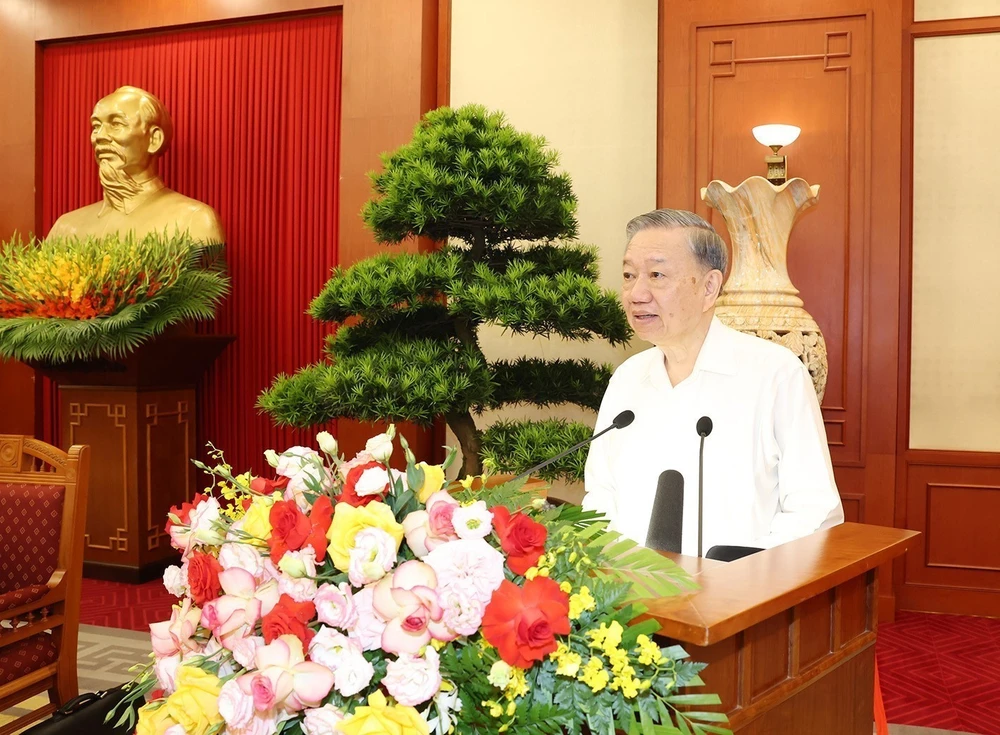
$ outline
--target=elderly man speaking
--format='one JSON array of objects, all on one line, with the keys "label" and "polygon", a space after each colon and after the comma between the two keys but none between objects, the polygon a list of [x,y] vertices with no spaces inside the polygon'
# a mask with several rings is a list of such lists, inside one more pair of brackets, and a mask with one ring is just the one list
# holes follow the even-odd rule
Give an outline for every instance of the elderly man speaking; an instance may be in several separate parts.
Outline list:
[{"label": "elderly man speaking", "polygon": [[713,316],[727,264],[727,247],[709,223],[691,212],[661,209],[634,218],[627,226],[623,273],[622,305],[637,336],[655,346],[626,360],[613,375],[601,405],[597,427],[607,426],[623,409],[635,412],[633,425],[600,438],[592,444],[586,466],[584,508],[605,512],[612,528],[641,543],[645,543],[660,473],[672,468],[684,477],[682,554],[696,555],[698,546],[698,514],[699,418],[708,416],[714,428],[705,441],[703,543],[705,550],[718,545],[768,548],[842,522],[843,510],[835,482],[820,409],[810,377],[804,365],[787,348],[728,328]]}]

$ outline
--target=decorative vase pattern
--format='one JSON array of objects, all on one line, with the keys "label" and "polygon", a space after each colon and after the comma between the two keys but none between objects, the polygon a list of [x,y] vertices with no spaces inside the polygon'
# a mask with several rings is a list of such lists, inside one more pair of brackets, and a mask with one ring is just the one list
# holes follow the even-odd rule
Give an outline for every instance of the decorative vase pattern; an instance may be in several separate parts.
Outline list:
[{"label": "decorative vase pattern", "polygon": [[819,401],[824,397],[828,374],[828,357],[824,338],[818,325],[807,311],[788,275],[787,266],[787,250],[789,235],[799,215],[818,201],[819,185],[810,185],[802,178],[794,178],[777,187],[763,177],[753,176],[734,187],[716,179],[700,191],[702,200],[721,213],[726,221],[732,243],[732,267],[716,306],[716,314],[722,322],[733,328],[786,346],[801,359],[810,372]]}]

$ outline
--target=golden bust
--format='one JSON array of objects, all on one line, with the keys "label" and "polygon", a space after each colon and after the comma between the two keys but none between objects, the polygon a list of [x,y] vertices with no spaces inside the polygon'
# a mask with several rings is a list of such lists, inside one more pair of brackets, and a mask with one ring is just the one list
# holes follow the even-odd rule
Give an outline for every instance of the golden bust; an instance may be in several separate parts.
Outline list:
[{"label": "golden bust", "polygon": [[91,141],[99,168],[100,181],[104,192],[103,200],[62,215],[49,232],[48,237],[81,236],[102,236],[132,232],[140,238],[154,232],[188,232],[192,239],[205,242],[225,242],[225,236],[220,219],[211,207],[167,188],[158,174],[158,159],[169,145],[172,135],[172,124],[167,110],[154,95],[136,87],[124,86],[99,101],[95,107],[91,119]]}]

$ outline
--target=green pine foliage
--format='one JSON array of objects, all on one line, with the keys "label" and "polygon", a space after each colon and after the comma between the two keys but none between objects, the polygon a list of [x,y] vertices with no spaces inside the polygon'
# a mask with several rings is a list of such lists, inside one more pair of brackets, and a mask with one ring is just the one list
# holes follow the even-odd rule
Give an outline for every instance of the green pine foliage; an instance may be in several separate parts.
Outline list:
[{"label": "green pine foliage", "polygon": [[[363,209],[363,218],[379,243],[396,244],[419,235],[443,242],[435,252],[382,254],[336,270],[309,309],[313,318],[340,325],[326,345],[328,361],[279,377],[258,402],[279,424],[310,425],[337,417],[427,423],[442,415],[458,436],[465,458],[464,473],[480,474],[485,459],[495,470],[517,473],[590,435],[590,426],[564,422],[502,422],[482,433],[475,425],[472,415],[510,405],[550,406],[567,402],[596,411],[612,370],[587,360],[515,360],[490,363],[482,353],[477,335],[480,324],[497,324],[511,333],[585,341],[599,338],[618,346],[632,336],[616,295],[597,286],[597,249],[574,242],[577,204],[568,175],[557,172],[558,157],[541,138],[515,130],[499,113],[472,104],[458,109],[442,108],[428,113],[416,129],[411,142],[383,157],[384,170],[371,176],[375,195]],[[582,478],[586,452],[577,452],[546,472],[545,477]]]}]

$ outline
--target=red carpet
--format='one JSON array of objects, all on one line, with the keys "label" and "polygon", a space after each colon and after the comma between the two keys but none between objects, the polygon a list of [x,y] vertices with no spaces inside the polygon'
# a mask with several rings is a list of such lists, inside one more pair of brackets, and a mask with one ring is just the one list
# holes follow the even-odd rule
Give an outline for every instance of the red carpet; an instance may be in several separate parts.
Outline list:
[{"label": "red carpet", "polygon": [[[877,649],[881,685],[888,722],[990,735],[1000,735],[1000,620],[960,616],[899,612],[895,623],[880,626]],[[174,599],[164,588],[160,580],[135,585],[84,579],[80,622],[89,625],[147,631],[149,623],[169,618]]]},{"label": "red carpet", "polygon": [[84,579],[82,585],[81,624],[141,631],[148,631],[149,623],[169,619],[171,608],[176,599],[165,590],[161,580],[156,580],[139,585]]},{"label": "red carpet", "polygon": [[1000,734],[1000,620],[962,616],[898,612],[896,623],[879,626],[877,654],[881,684],[888,722],[989,735]]}]

